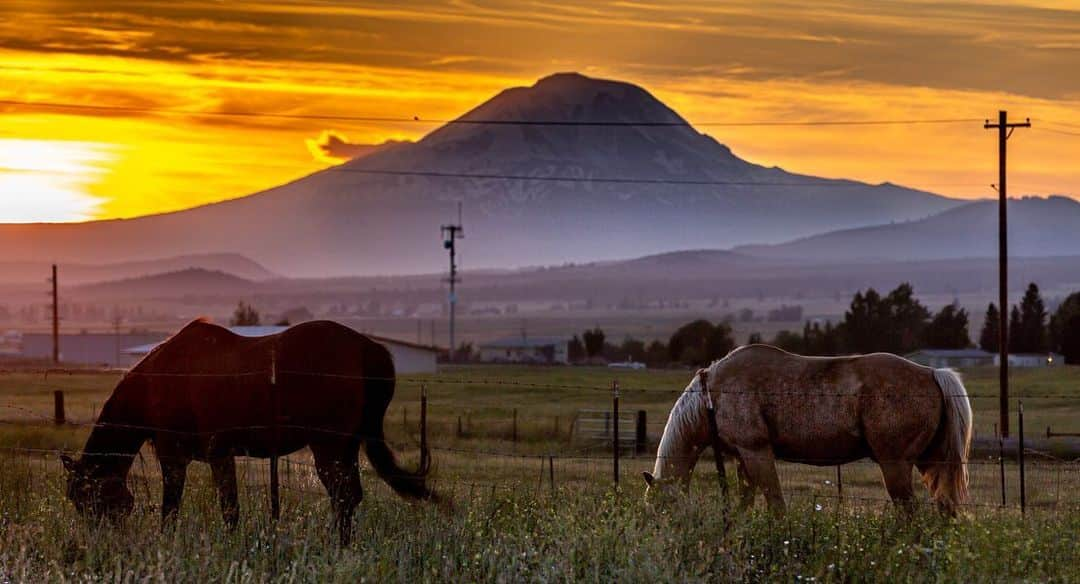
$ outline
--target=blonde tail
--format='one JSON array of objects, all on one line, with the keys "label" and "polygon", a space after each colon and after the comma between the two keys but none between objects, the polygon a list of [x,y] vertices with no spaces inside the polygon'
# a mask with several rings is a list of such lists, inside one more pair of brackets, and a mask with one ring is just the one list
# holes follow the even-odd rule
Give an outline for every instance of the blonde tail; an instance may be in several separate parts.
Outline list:
[{"label": "blonde tail", "polygon": [[943,395],[945,410],[943,418],[944,427],[939,434],[939,442],[928,450],[923,479],[933,499],[944,512],[954,516],[958,506],[966,502],[968,495],[968,475],[967,464],[972,437],[972,410],[966,390],[958,373],[950,369],[935,369],[933,376]]}]

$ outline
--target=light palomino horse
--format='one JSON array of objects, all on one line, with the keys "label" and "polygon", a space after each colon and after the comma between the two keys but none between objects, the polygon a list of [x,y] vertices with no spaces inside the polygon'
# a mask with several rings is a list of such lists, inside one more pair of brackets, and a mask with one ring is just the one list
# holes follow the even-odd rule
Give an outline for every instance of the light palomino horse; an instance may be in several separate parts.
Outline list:
[{"label": "light palomino horse", "polygon": [[[913,497],[912,468],[917,466],[933,500],[943,512],[953,516],[967,495],[967,459],[971,440],[972,414],[966,391],[958,375],[950,370],[924,367],[897,356],[883,353],[845,357],[803,357],[764,344],[740,347],[706,369],[708,390],[715,407],[719,442],[724,454],[737,459],[743,507],[751,503],[758,488],[762,489],[770,509],[783,510],[784,502],[775,464],[777,459],[831,467],[868,457],[879,464],[887,491],[895,503],[909,504]],[[707,417],[708,402],[699,377],[695,376],[672,408],[658,450],[654,471],[644,473],[650,491],[661,484],[681,482],[688,489],[690,476],[701,452],[713,442]]]}]

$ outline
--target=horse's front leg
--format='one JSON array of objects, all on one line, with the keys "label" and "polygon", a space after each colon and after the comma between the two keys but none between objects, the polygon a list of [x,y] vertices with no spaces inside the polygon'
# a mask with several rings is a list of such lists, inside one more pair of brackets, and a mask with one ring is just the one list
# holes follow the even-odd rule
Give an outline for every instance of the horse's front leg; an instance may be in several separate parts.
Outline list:
[{"label": "horse's front leg", "polygon": [[160,462],[163,480],[162,515],[162,524],[163,528],[170,526],[174,523],[179,511],[186,481],[187,469],[189,461],[185,458],[161,457]]},{"label": "horse's front leg", "polygon": [[239,519],[239,507],[235,460],[234,456],[229,455],[215,458],[210,461],[212,476],[218,491],[221,510],[224,522],[228,528],[232,529],[236,527]]},{"label": "horse's front leg", "polygon": [[756,487],[751,481],[744,462],[741,457],[737,457],[737,473],[740,498],[740,510],[745,511],[753,504],[756,491]]},{"label": "horse's front leg", "polygon": [[767,445],[752,449],[738,448],[739,459],[743,461],[751,486],[758,486],[763,490],[769,509],[774,512],[783,513],[786,507],[782,494],[774,456],[771,446]]}]

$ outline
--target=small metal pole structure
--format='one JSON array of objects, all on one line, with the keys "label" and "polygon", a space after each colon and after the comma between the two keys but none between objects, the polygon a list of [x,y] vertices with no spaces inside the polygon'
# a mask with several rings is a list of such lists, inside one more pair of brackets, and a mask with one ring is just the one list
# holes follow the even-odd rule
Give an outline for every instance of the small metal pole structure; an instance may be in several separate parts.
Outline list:
[{"label": "small metal pole structure", "polygon": [[59,390],[54,390],[54,423],[57,425],[63,425],[66,421],[65,408],[63,391]]},{"label": "small metal pole structure", "polygon": [[1004,438],[998,433],[999,449],[999,466],[1001,498],[1001,505],[1004,509],[1007,503],[1006,494],[1006,478],[1005,461]]},{"label": "small metal pole structure", "polygon": [[427,425],[427,397],[426,386],[421,384],[420,409],[420,445],[421,453],[420,468],[427,468],[429,463],[428,458]]},{"label": "small metal pole structure", "polygon": [[518,438],[518,412],[517,408],[513,409],[512,434],[512,442],[516,445]]},{"label": "small metal pole structure", "polygon": [[1025,456],[1023,413],[1023,403],[1021,400],[1018,404],[1018,455],[1021,510],[1023,515],[1026,511],[1026,496],[1025,473]]},{"label": "small metal pole structure", "polygon": [[407,416],[407,407],[403,407],[402,411],[403,419],[403,429],[407,436],[409,431]]},{"label": "small metal pole structure", "polygon": [[841,465],[836,465],[836,480],[838,496],[838,502],[841,503],[843,502],[843,487]]},{"label": "small metal pole structure", "polygon": [[548,455],[548,462],[549,480],[551,491],[554,495],[555,489],[554,473],[553,462],[553,455]]},{"label": "small metal pole structure", "polygon": [[647,449],[647,414],[645,410],[637,410],[635,433],[635,456],[639,456],[645,454]]},{"label": "small metal pole structure", "polygon": [[272,438],[270,464],[270,481],[271,517],[275,522],[280,518],[279,478],[278,472],[279,412],[279,398],[276,383],[276,348],[271,348],[271,357],[270,385],[272,406]]},{"label": "small metal pole structure", "polygon": [[457,419],[457,436],[459,439],[463,437],[463,430],[462,417],[459,415]]},{"label": "small metal pole structure", "polygon": [[613,427],[612,437],[613,453],[613,473],[614,483],[617,489],[619,482],[619,421],[619,385],[617,379],[613,381],[612,389],[613,395],[613,411],[612,415]]}]

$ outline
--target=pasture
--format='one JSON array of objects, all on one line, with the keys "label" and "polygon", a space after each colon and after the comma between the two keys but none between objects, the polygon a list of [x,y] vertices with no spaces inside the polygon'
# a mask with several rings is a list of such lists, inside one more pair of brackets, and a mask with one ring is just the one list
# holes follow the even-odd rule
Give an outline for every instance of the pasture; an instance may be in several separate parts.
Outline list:
[{"label": "pasture", "polygon": [[[1000,507],[1000,470],[997,458],[972,460],[972,503],[957,522],[945,521],[921,507],[912,519],[892,511],[872,463],[845,464],[838,478],[835,468],[783,464],[781,477],[790,512],[777,518],[758,506],[750,513],[725,515],[709,460],[699,463],[691,496],[654,507],[643,506],[641,471],[651,468],[653,457],[624,453],[620,461],[619,489],[614,489],[610,444],[572,435],[573,421],[579,410],[611,408],[613,379],[619,378],[621,411],[645,410],[654,440],[691,371],[615,371],[598,368],[498,367],[450,367],[435,375],[403,376],[386,419],[387,434],[407,465],[416,465],[421,385],[428,394],[428,437],[434,453],[434,486],[447,500],[442,506],[408,504],[399,499],[365,466],[362,473],[365,496],[356,520],[356,540],[348,549],[338,549],[329,523],[329,505],[305,451],[283,459],[283,514],[277,525],[269,521],[266,461],[240,463],[242,522],[234,532],[223,526],[206,465],[193,464],[183,510],[175,528],[162,533],[158,515],[161,483],[151,447],[136,462],[129,482],[136,497],[136,512],[122,527],[87,525],[63,497],[63,474],[55,452],[80,449],[94,416],[118,379],[115,375],[14,373],[0,376],[0,575],[7,580],[137,579],[260,581],[369,581],[672,580],[930,580],[949,581],[1077,579],[1080,556],[1074,535],[1080,530],[1080,473],[1076,464],[1027,461],[1027,514],[1018,511],[1018,470],[1011,460],[1005,466],[1007,502]],[[1080,368],[1014,371],[1013,392],[1024,401],[1028,435],[1080,430]],[[978,434],[991,434],[997,419],[996,370],[965,371]],[[51,425],[54,389],[65,393],[69,425]]]}]

